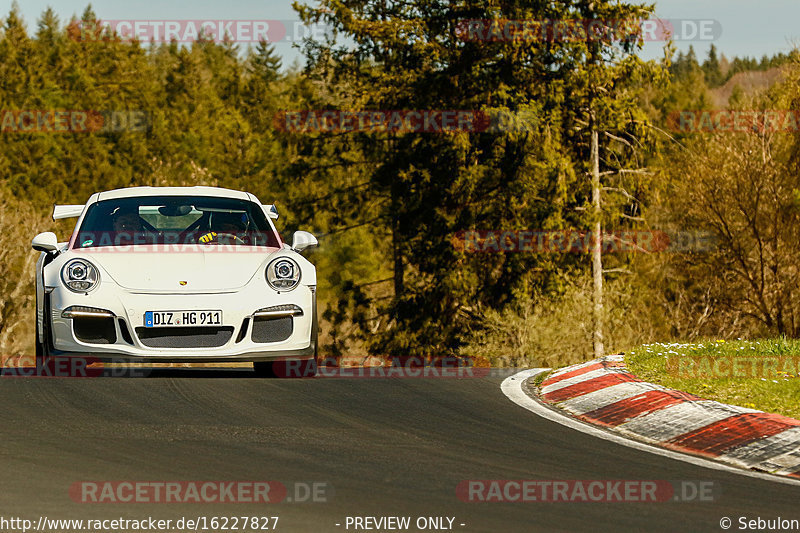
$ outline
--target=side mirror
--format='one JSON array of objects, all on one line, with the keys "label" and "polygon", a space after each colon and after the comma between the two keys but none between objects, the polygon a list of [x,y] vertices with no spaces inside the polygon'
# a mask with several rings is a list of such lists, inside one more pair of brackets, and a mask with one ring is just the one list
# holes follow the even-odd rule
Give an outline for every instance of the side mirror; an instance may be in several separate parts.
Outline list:
[{"label": "side mirror", "polygon": [[279,218],[279,214],[275,205],[273,204],[263,204],[262,207],[266,215],[271,219],[276,220]]},{"label": "side mirror", "polygon": [[296,231],[293,235],[292,249],[298,252],[310,247],[316,246],[318,245],[318,241],[315,236],[308,232],[304,231]]},{"label": "side mirror", "polygon": [[32,241],[32,249],[43,252],[52,252],[58,250],[58,243],[57,236],[52,232],[44,232],[35,236]]}]

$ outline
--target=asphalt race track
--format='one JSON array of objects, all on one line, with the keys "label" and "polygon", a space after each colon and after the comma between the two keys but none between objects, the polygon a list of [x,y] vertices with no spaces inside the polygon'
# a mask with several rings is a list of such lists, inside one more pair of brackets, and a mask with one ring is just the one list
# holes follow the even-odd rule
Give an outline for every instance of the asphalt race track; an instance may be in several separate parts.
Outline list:
[{"label": "asphalt race track", "polygon": [[[162,369],[144,378],[39,378],[9,377],[0,379],[0,426],[2,433],[1,515],[31,518],[163,518],[230,516],[279,516],[278,531],[344,532],[346,516],[455,516],[454,530],[467,532],[586,531],[720,531],[719,519],[730,516],[738,528],[738,517],[800,519],[800,486],[781,484],[713,470],[635,450],[586,435],[541,418],[509,401],[500,391],[501,378],[445,379],[257,379],[247,370]],[[465,503],[456,496],[456,485],[468,479],[601,480],[700,480],[717,482],[719,498],[715,502],[615,503]],[[76,481],[276,480],[291,488],[296,483],[327,483],[327,502],[262,504],[144,503],[75,503],[68,492]]]}]

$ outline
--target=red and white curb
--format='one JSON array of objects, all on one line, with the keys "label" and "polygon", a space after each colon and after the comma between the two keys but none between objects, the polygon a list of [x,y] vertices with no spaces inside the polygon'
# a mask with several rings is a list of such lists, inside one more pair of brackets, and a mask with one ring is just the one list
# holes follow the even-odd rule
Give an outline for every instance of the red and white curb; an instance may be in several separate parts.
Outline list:
[{"label": "red and white curb", "polygon": [[543,381],[539,390],[541,399],[584,421],[601,426],[621,435],[672,450],[711,458],[733,466],[780,475],[800,478],[800,420],[703,399],[694,395],[641,381],[625,369],[622,356],[614,355],[557,370]]},{"label": "red and white curb", "polygon": [[528,383],[530,379],[551,369],[545,368],[536,368],[519,372],[506,378],[501,385],[502,392],[511,401],[540,417],[573,430],[622,446],[701,467],[743,476],[788,485],[800,486],[800,479],[793,476],[779,476],[759,471],[742,468],[698,455],[683,453],[638,439],[634,439],[615,432],[610,428],[583,421],[543,402],[530,389]]}]

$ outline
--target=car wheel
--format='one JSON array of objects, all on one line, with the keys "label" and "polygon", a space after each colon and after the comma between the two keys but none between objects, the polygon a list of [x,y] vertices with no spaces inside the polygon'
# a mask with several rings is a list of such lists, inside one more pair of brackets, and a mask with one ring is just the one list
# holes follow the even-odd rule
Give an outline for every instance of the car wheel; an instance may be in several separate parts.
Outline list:
[{"label": "car wheel", "polygon": [[48,364],[51,364],[52,358],[50,355],[49,344],[49,329],[47,326],[47,314],[43,320],[41,332],[42,342],[39,341],[40,335],[40,330],[38,320],[38,312],[37,314],[35,352],[36,374],[39,375],[44,375],[48,372],[47,369]]},{"label": "car wheel", "polygon": [[317,372],[317,359],[315,357],[311,359],[295,359],[253,363],[255,374],[260,377],[275,378],[311,378],[316,376]]},{"label": "car wheel", "polygon": [[36,362],[36,375],[43,376],[54,376],[59,359],[52,354],[52,340],[49,323],[50,310],[47,296],[45,296],[45,301],[41,332],[42,341],[38,342],[39,336],[39,331],[38,314],[37,312],[36,335],[36,350],[35,354]]},{"label": "car wheel", "polygon": [[303,362],[303,367],[305,371],[304,377],[314,378],[317,374],[318,366],[318,360],[316,346],[315,347],[315,351],[313,359],[308,360]]},{"label": "car wheel", "polygon": [[35,329],[35,356],[37,364],[44,354],[44,349],[43,345],[40,341],[40,330],[38,322],[38,311],[37,313]]},{"label": "car wheel", "polygon": [[254,362],[253,366],[255,374],[259,377],[270,378],[274,378],[279,377],[275,374],[274,363],[272,362]]}]

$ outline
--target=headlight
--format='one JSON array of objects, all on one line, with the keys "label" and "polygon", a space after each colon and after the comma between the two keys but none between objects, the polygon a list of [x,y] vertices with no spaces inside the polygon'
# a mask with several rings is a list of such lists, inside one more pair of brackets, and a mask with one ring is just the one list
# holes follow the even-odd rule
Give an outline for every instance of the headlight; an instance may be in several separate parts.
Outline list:
[{"label": "headlight", "polygon": [[99,275],[97,269],[90,263],[84,260],[78,259],[68,261],[61,270],[61,278],[66,287],[74,292],[86,292],[93,289],[97,284],[99,280]]},{"label": "headlight", "polygon": [[266,272],[266,279],[269,285],[274,289],[280,291],[289,291],[295,288],[299,284],[301,276],[299,265],[293,260],[285,257],[282,257],[272,261],[267,267]]}]

